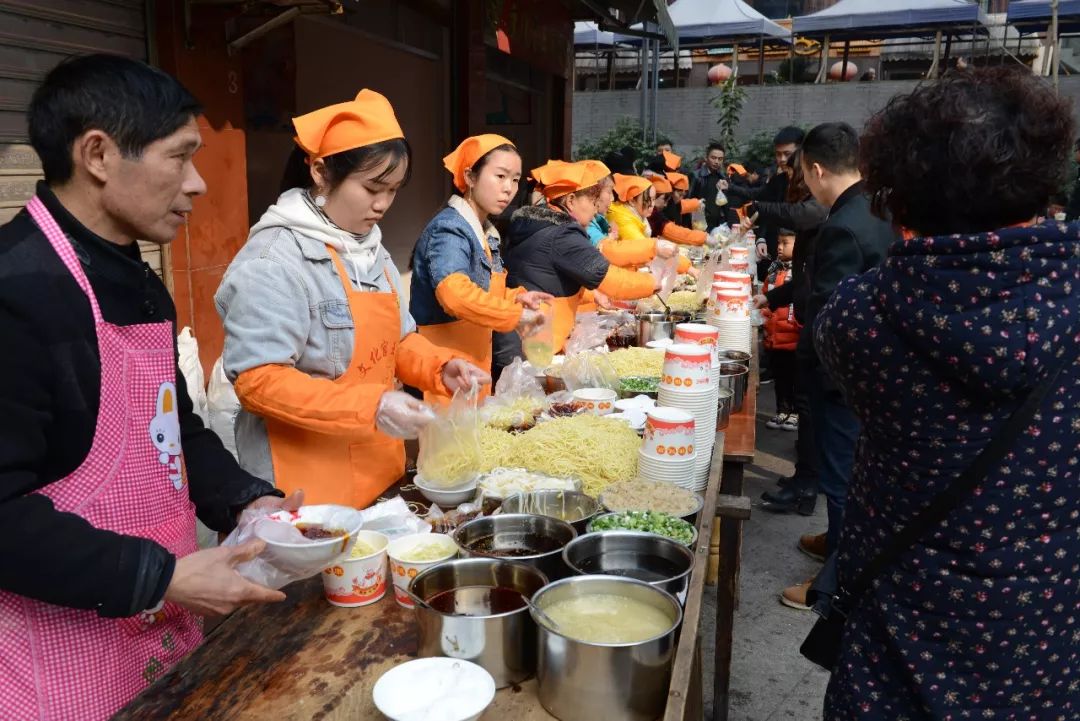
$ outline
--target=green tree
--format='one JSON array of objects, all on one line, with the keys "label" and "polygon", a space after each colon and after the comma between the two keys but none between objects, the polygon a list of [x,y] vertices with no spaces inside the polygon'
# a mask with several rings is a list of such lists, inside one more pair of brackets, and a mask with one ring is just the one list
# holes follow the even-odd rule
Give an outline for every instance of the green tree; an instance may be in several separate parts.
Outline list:
[{"label": "green tree", "polygon": [[723,84],[720,88],[720,93],[709,101],[718,112],[717,122],[719,130],[716,140],[724,146],[729,156],[738,156],[738,144],[736,140],[736,132],[739,126],[742,109],[746,101],[746,91],[738,85],[736,75],[732,74]]},{"label": "green tree", "polygon": [[[650,141],[643,140],[643,132],[640,123],[632,118],[624,116],[617,119],[614,128],[597,138],[579,144],[574,153],[574,160],[592,159],[601,161],[607,154],[619,151],[626,147],[634,148],[638,159],[654,156],[656,145]],[[657,132],[658,143],[668,137],[665,133]]]}]

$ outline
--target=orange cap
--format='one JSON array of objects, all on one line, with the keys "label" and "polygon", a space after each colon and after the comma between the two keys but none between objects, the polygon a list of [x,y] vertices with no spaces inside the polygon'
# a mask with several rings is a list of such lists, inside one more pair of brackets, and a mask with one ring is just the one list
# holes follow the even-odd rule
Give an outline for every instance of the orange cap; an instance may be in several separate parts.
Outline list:
[{"label": "orange cap", "polygon": [[559,160],[551,160],[544,165],[533,170],[530,175],[542,185],[542,190],[546,198],[550,201],[576,191],[594,186],[612,173],[604,163],[594,160],[586,160],[570,163]]},{"label": "orange cap", "polygon": [[689,190],[689,177],[684,174],[672,171],[669,171],[667,176],[672,185],[673,188],[677,190]]},{"label": "orange cap", "polygon": [[662,154],[665,160],[666,169],[672,171],[677,171],[681,167],[682,159],[680,156],[665,150]]},{"label": "orange cap", "polygon": [[620,200],[626,202],[640,194],[652,186],[652,184],[648,179],[634,175],[626,175],[615,173],[614,178],[615,190]]},{"label": "orange cap", "polygon": [[654,174],[648,178],[654,187],[657,194],[664,194],[671,193],[673,188],[672,183],[664,176]]},{"label": "orange cap", "polygon": [[733,171],[734,172],[740,175],[746,175],[747,171],[743,165],[736,163],[732,163],[728,165],[727,170],[730,175]]},{"label": "orange cap", "polygon": [[403,139],[404,135],[398,123],[391,105],[382,94],[363,88],[354,100],[325,107],[295,118],[292,122],[296,131],[295,142],[308,153],[311,158],[321,158],[361,147],[395,139]]},{"label": "orange cap", "polygon": [[465,192],[467,185],[465,177],[466,171],[472,167],[477,160],[495,148],[505,145],[514,146],[513,142],[502,136],[495,134],[484,134],[467,138],[458,145],[456,149],[443,159],[444,167],[452,174],[455,187],[461,192]]}]

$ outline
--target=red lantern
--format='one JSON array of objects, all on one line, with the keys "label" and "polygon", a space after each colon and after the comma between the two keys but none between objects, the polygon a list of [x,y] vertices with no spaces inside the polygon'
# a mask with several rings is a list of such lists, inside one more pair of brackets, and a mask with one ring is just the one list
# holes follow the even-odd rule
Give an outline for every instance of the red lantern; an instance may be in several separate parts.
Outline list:
[{"label": "red lantern", "polygon": [[707,76],[710,85],[719,85],[727,81],[731,77],[733,70],[725,64],[721,63],[709,68]]},{"label": "red lantern", "polygon": [[858,74],[858,67],[849,60],[846,65],[845,72],[841,76],[841,69],[845,62],[841,60],[833,64],[830,69],[828,74],[829,80],[839,80],[848,81],[854,79]]}]

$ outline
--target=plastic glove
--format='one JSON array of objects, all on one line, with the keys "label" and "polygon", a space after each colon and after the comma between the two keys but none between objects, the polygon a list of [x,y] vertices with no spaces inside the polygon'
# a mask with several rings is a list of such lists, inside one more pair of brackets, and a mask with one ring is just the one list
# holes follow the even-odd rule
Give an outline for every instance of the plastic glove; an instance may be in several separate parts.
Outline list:
[{"label": "plastic glove", "polygon": [[398,391],[387,391],[381,397],[376,414],[376,427],[382,432],[392,437],[403,439],[416,439],[421,429],[435,419],[435,414],[428,405],[404,392]]},{"label": "plastic glove", "polygon": [[537,291],[526,291],[517,295],[515,300],[526,308],[535,311],[539,309],[542,302],[553,300],[554,296],[548,293]]},{"label": "plastic glove", "polygon": [[670,259],[676,254],[677,249],[675,244],[665,240],[657,240],[657,250],[656,252],[657,256],[663,259]]},{"label": "plastic glove", "polygon": [[[481,386],[491,383],[491,376],[480,368],[462,359],[453,359],[445,364],[442,373],[443,383],[449,391],[454,392],[459,391],[463,392],[472,390]],[[524,311],[528,313],[535,311]]]},{"label": "plastic glove", "polygon": [[520,335],[525,336],[532,334],[533,330],[543,325],[546,319],[541,311],[524,308],[516,330]]}]

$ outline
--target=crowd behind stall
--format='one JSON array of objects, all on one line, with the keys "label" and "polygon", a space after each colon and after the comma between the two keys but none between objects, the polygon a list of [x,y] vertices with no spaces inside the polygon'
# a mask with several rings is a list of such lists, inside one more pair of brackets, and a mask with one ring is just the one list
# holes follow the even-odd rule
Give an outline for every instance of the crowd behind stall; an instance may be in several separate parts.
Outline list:
[{"label": "crowd behind stall", "polygon": [[[419,438],[425,496],[446,506],[436,530],[453,531],[452,557],[480,523],[503,523],[451,482],[479,474],[482,483],[587,496],[593,509],[643,511],[594,519],[583,531],[640,530],[692,547],[697,533],[684,519],[703,485],[693,447],[714,438],[722,360],[717,351],[746,313],[763,377],[777,395],[769,431],[792,434],[796,470],[760,499],[766,511],[811,515],[824,494],[828,526],[794,544],[824,565],[815,579],[792,579],[780,602],[821,617],[803,652],[833,672],[823,709],[825,719],[1074,718],[1080,711],[1077,647],[1080,411],[1079,328],[1080,188],[1066,189],[1069,155],[1079,153],[1071,107],[1030,73],[998,68],[957,71],[891,101],[859,131],[841,122],[778,131],[770,168],[732,158],[716,143],[693,162],[664,142],[645,158],[628,148],[599,159],[523,158],[512,138],[489,134],[465,138],[442,159],[415,157],[387,99],[373,89],[293,119],[296,149],[284,162],[280,196],[254,226],[213,297],[226,333],[221,364],[238,397],[234,457],[197,417],[175,359],[175,307],[161,280],[144,269],[135,239],[167,244],[206,187],[198,173],[199,103],[170,76],[133,60],[86,55],[50,71],[30,103],[30,137],[45,170],[34,200],[0,231],[0,332],[8,350],[0,377],[0,692],[7,719],[107,719],[202,642],[202,618],[284,598],[277,576],[240,573],[260,559],[281,563],[289,543],[253,533],[255,519],[274,518],[322,548],[335,546],[309,527],[312,507],[382,508],[406,474],[406,440]],[[416,166],[442,163],[454,190],[414,242],[409,295],[378,227]],[[370,531],[357,554],[316,559],[330,578],[343,560],[377,558],[403,606],[415,601],[408,577],[440,560]],[[618,340],[646,309],[654,312],[679,299],[689,304],[681,334],[629,350]],[[566,610],[557,584],[544,589],[567,634],[618,592],[609,582],[587,608]],[[673,373],[690,337],[711,345],[700,375]],[[637,476],[685,491],[635,508]],[[541,671],[541,702],[562,719],[582,711],[543,690],[565,682]],[[650,611],[650,634],[675,633],[678,602]],[[200,551],[195,542],[196,518],[229,541]],[[670,427],[683,445],[649,444],[654,429]],[[367,587],[355,581],[334,592],[369,603]]]}]

